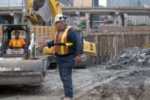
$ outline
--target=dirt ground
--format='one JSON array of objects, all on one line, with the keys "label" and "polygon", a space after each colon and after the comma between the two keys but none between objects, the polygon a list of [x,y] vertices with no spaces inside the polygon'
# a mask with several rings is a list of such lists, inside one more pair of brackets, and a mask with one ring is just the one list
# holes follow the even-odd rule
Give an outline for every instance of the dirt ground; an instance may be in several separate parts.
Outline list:
[{"label": "dirt ground", "polygon": [[[115,57],[110,61],[104,65],[91,66],[85,69],[73,69],[73,80],[74,92],[75,100],[150,100],[150,63],[150,59],[149,48],[143,49],[139,48],[135,47],[137,48],[130,48],[123,51]],[[50,70],[48,71],[44,81],[41,86],[42,87],[26,87],[28,86],[20,87],[0,87],[0,100],[60,100],[60,97],[63,96],[63,91],[62,84],[59,77],[58,69],[54,69],[56,70]]]},{"label": "dirt ground", "polygon": [[[150,83],[150,77],[149,79],[150,73],[150,68],[143,69],[139,68],[130,70],[106,70],[99,68],[94,67],[92,68],[83,69],[78,70],[74,70],[73,73],[74,90],[75,100],[150,100],[148,99],[111,99],[114,98],[120,98],[118,93],[125,93],[124,95],[120,95],[123,97],[127,95],[131,95],[131,98],[135,98],[132,96],[137,95],[137,90],[140,95],[146,95],[141,93],[150,93],[150,89],[148,84]],[[62,97],[63,91],[62,84],[59,78],[58,71],[59,70],[51,70],[46,77],[41,87],[0,87],[0,100],[26,100],[24,99],[31,100],[60,100],[61,95]],[[133,95],[129,93],[133,91]],[[150,95],[148,95],[150,99]]]}]

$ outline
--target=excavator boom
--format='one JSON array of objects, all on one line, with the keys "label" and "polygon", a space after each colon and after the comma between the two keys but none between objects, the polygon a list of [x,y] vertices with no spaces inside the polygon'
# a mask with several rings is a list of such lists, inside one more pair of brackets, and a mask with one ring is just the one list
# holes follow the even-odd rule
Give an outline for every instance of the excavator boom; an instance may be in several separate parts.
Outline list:
[{"label": "excavator boom", "polygon": [[31,23],[35,25],[38,24],[42,25],[49,22],[51,19],[51,17],[53,21],[54,19],[57,14],[62,14],[62,10],[60,5],[58,1],[56,0],[25,0],[27,12],[26,12],[25,16]]}]

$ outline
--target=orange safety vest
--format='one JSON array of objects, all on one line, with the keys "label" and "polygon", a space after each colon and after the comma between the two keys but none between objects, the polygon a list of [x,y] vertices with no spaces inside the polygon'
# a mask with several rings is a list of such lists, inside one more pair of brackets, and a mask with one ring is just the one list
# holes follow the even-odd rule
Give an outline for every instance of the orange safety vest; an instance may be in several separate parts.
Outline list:
[{"label": "orange safety vest", "polygon": [[[20,38],[21,39],[15,40],[17,39],[11,39],[9,45],[11,47],[18,47],[22,48],[23,46],[24,44],[25,46],[25,41],[24,40]],[[16,48],[15,48],[15,50],[20,50]]]},{"label": "orange safety vest", "polygon": [[52,53],[60,55],[65,55],[69,53],[69,48],[67,47],[72,46],[73,46],[73,43],[71,42],[67,42],[67,40],[68,32],[71,27],[72,26],[68,26],[60,35],[57,41],[56,42],[57,36],[58,33],[55,34],[54,41],[54,52]]},{"label": "orange safety vest", "polygon": [[17,41],[13,41],[13,47],[21,47],[21,41],[15,42]]}]

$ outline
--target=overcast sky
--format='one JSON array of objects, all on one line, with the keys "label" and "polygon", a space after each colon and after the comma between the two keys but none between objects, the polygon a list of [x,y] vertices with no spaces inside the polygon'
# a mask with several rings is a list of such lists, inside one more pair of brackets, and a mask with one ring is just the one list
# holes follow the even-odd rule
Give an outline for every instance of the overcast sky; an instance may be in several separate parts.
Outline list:
[{"label": "overcast sky", "polygon": [[106,5],[106,0],[99,0],[99,5],[107,6]]}]

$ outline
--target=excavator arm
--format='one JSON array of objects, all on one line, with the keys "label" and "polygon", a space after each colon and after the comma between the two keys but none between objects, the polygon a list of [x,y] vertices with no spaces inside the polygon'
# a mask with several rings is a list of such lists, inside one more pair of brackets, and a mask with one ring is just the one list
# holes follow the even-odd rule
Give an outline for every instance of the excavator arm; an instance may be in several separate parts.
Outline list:
[{"label": "excavator arm", "polygon": [[48,22],[50,21],[50,17],[52,17],[53,21],[55,17],[57,14],[62,14],[62,10],[60,5],[58,1],[56,0],[25,0],[26,7],[27,11],[25,15],[25,16],[32,24],[36,25],[38,24],[43,25],[43,24]]},{"label": "excavator arm", "polygon": [[62,9],[58,1],[59,0],[49,0],[49,2],[51,13],[52,19],[54,20],[56,15],[58,14],[62,14]]}]

